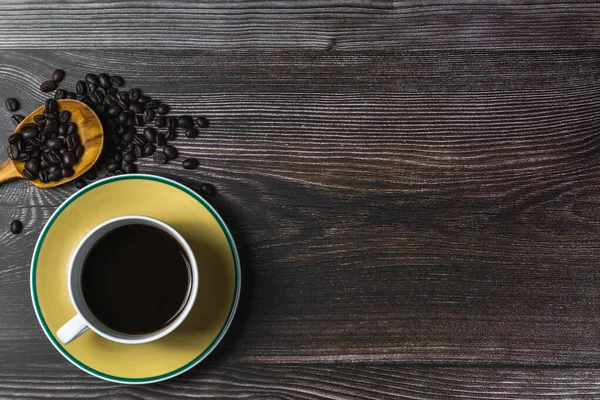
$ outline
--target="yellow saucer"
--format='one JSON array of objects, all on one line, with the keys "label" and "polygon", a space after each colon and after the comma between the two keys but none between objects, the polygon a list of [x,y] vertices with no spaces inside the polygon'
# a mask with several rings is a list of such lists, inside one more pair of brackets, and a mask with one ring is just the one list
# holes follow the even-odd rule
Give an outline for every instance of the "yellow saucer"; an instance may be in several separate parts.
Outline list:
[{"label": "yellow saucer", "polygon": [[[92,375],[114,382],[134,384],[150,383],[168,379],[184,372],[202,361],[219,343],[231,323],[240,295],[241,274],[238,255],[231,235],[220,216],[203,198],[188,188],[174,181],[156,176],[138,174],[118,176],[98,181],[75,193],[56,210],[43,229],[34,251],[31,274],[31,291],[34,307],[41,326],[53,345],[73,364]],[[147,215],[165,222],[181,233],[193,250],[197,258],[199,274],[199,290],[195,306],[183,324],[170,334],[156,341],[144,344],[123,344],[110,341],[89,330],[71,343],[64,345],[57,340],[56,331],[75,314],[67,289],[67,273],[69,257],[76,246],[90,230],[105,221],[121,215]]]}]

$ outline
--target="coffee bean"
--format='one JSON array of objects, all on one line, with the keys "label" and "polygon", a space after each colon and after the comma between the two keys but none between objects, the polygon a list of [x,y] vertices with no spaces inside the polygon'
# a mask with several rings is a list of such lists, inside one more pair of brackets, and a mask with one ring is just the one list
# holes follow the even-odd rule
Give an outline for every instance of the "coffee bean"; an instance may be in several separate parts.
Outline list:
[{"label": "coffee bean", "polygon": [[145,122],[151,122],[155,117],[155,111],[151,109],[147,109],[144,111],[143,118]]},{"label": "coffee bean", "polygon": [[87,185],[86,181],[82,178],[77,178],[79,179],[75,180],[75,185],[77,189],[81,189]]},{"label": "coffee bean", "polygon": [[[146,144],[143,149],[143,155],[148,156],[152,155],[156,151],[156,147],[154,144],[148,143],[150,144]],[[141,157],[139,156],[137,157],[139,158]],[[137,156],[137,152],[136,155]]]},{"label": "coffee bean", "polygon": [[129,117],[127,113],[123,112],[121,112],[118,116],[117,118],[118,120],[121,124],[125,124],[128,118]]},{"label": "coffee bean", "polygon": [[135,120],[135,125],[139,126],[143,126],[145,121],[143,115],[137,114],[136,114],[134,118]]},{"label": "coffee bean", "polygon": [[198,117],[196,120],[197,125],[202,128],[208,128],[209,126],[209,120],[204,117]]},{"label": "coffee bean", "polygon": [[147,96],[143,95],[138,98],[138,103],[145,105],[152,100],[151,99],[149,96]]},{"label": "coffee bean", "polygon": [[10,225],[10,229],[11,233],[16,234],[17,234],[21,233],[23,229],[23,225],[21,221],[19,220],[13,220]]},{"label": "coffee bean", "polygon": [[41,147],[44,143],[44,141],[39,137],[34,137],[28,142],[29,146],[25,146],[27,147],[25,148],[30,147],[32,148],[27,151],[34,152],[37,148]]},{"label": "coffee bean", "polygon": [[140,103],[136,101],[134,101],[130,103],[129,110],[130,111],[137,114],[143,113],[145,109],[143,104]]},{"label": "coffee bean", "polygon": [[67,93],[66,91],[62,89],[57,89],[59,90],[56,90],[54,97],[55,100],[58,100],[65,99],[67,95]]},{"label": "coffee bean", "polygon": [[99,86],[100,84],[100,82],[98,76],[94,74],[90,73],[89,73],[85,75],[85,81]]},{"label": "coffee bean", "polygon": [[99,86],[105,89],[107,89],[111,87],[112,86],[112,82],[110,77],[109,75],[105,73],[98,74]]},{"label": "coffee bean", "polygon": [[48,169],[48,173],[50,174],[54,174],[60,171],[61,169],[62,168],[58,165],[55,165]]},{"label": "coffee bean", "polygon": [[114,175],[116,176],[124,174],[123,173],[123,171],[121,170],[116,170],[115,172],[114,170]]},{"label": "coffee bean", "polygon": [[24,140],[29,140],[37,136],[38,134],[38,130],[36,125],[32,123],[30,123],[22,125],[20,131],[22,136]]},{"label": "coffee bean", "polygon": [[18,159],[23,162],[27,162],[31,157],[27,152],[21,152]]},{"label": "coffee bean", "polygon": [[182,128],[190,128],[193,126],[194,122],[194,121],[192,118],[192,117],[185,115],[181,116],[177,119],[177,126],[181,127]]},{"label": "coffee bean", "polygon": [[12,144],[7,147],[7,153],[9,158],[13,160],[19,159],[20,153],[17,146]]},{"label": "coffee bean", "polygon": [[126,163],[123,168],[123,171],[126,173],[136,173],[137,171],[136,165],[132,163]]},{"label": "coffee bean", "polygon": [[48,172],[44,170],[41,170],[38,175],[39,178],[42,183],[48,183],[49,181]]},{"label": "coffee bean", "polygon": [[70,122],[69,124],[68,122],[68,127],[67,134],[75,134],[77,131],[77,125],[74,123]]},{"label": "coffee bean", "polygon": [[156,138],[157,134],[156,129],[149,127],[148,127],[144,129],[143,133],[145,138],[148,143],[152,143],[156,142]]},{"label": "coffee bean", "polygon": [[30,171],[34,173],[38,172],[39,171],[41,167],[40,163],[40,159],[36,157],[31,159],[25,164],[25,168]]},{"label": "coffee bean", "polygon": [[61,169],[61,175],[64,177],[69,177],[73,175],[74,173],[74,172],[73,168],[69,166],[66,166]]},{"label": "coffee bean", "polygon": [[112,157],[113,161],[120,163],[123,161],[123,155],[121,153],[117,153]]},{"label": "coffee bean", "polygon": [[174,128],[168,128],[167,133],[166,131],[165,138],[169,141],[174,140],[176,137],[176,129]]},{"label": "coffee bean", "polygon": [[58,105],[57,101],[52,98],[48,99],[47,99],[45,103],[45,111],[49,111],[53,112],[58,110]]},{"label": "coffee bean", "polygon": [[108,171],[105,173],[105,177],[111,177],[115,175],[113,172]]},{"label": "coffee bean", "polygon": [[198,130],[195,128],[188,128],[190,129],[186,129],[185,134],[186,137],[191,138],[196,138],[198,135]]},{"label": "coffee bean", "polygon": [[32,180],[36,178],[37,176],[37,174],[30,171],[26,169],[22,171],[22,174],[23,178],[27,180]]},{"label": "coffee bean", "polygon": [[98,89],[98,86],[96,84],[88,82],[86,82],[87,92],[87,93],[91,93],[90,94],[94,92]]},{"label": "coffee bean", "polygon": [[78,95],[76,99],[79,101],[83,102],[89,105],[90,102],[87,95],[83,94],[84,95]]},{"label": "coffee bean", "polygon": [[102,103],[104,100],[104,96],[101,92],[97,91],[90,94],[89,97],[91,101],[97,104]]},{"label": "coffee bean", "polygon": [[116,102],[117,98],[118,90],[116,87],[112,87],[105,90],[105,93],[108,99],[109,99]]},{"label": "coffee bean", "polygon": [[120,163],[118,162],[111,162],[106,165],[106,170],[110,172],[113,172],[119,169],[120,167]]},{"label": "coffee bean", "polygon": [[11,117],[11,122],[12,122],[14,126],[16,126],[23,121],[25,117],[23,115],[19,114],[13,114]]},{"label": "coffee bean", "polygon": [[135,155],[136,159],[143,157],[143,151],[142,147],[135,145],[134,145],[130,151]]},{"label": "coffee bean", "polygon": [[201,193],[204,195],[211,196],[215,194],[216,192],[216,190],[214,186],[208,183],[203,183],[200,188]]},{"label": "coffee bean", "polygon": [[67,146],[68,150],[72,151],[75,150],[75,149],[79,143],[80,140],[78,136],[74,134],[67,136],[65,141]]},{"label": "coffee bean", "polygon": [[93,169],[91,169],[87,171],[84,176],[86,180],[94,180],[97,178],[97,174],[95,170]]},{"label": "coffee bean", "polygon": [[123,156],[123,161],[127,163],[132,163],[136,161],[136,155],[132,152],[131,151],[126,153]]},{"label": "coffee bean", "polygon": [[170,159],[174,159],[178,157],[178,152],[176,148],[170,145],[166,145],[165,147],[164,145],[163,151],[169,158]]},{"label": "coffee bean", "polygon": [[[120,91],[117,95],[118,99],[128,104],[130,102],[129,93],[124,91]],[[127,108],[126,106],[125,108]]]},{"label": "coffee bean", "polygon": [[176,126],[177,126],[177,119],[174,117],[166,117],[166,125],[168,128],[172,128]]},{"label": "coffee bean", "polygon": [[76,91],[78,95],[85,95],[87,92],[87,87],[86,82],[82,81],[78,81],[76,84]]},{"label": "coffee bean", "polygon": [[47,119],[58,119],[58,111],[54,110],[55,111],[49,110],[45,110],[43,113],[43,115],[47,117]]},{"label": "coffee bean", "polygon": [[54,173],[49,173],[48,178],[48,180],[54,182],[58,181],[62,178],[62,174],[60,170]]},{"label": "coffee bean", "polygon": [[54,150],[58,150],[62,148],[64,146],[63,139],[59,138],[55,138],[57,139],[48,139],[46,142],[47,147],[50,149]]},{"label": "coffee bean", "polygon": [[136,88],[132,88],[129,92],[129,98],[131,102],[137,101],[140,96],[141,96],[141,92],[140,90]]},{"label": "coffee bean", "polygon": [[197,159],[193,158],[189,158],[185,160],[184,160],[182,164],[183,168],[189,170],[197,168],[198,164],[199,164]]},{"label": "coffee bean", "polygon": [[124,80],[120,76],[116,76],[116,75],[111,77],[111,81],[114,86],[116,86],[120,87],[124,85]]},{"label": "coffee bean", "polygon": [[75,99],[77,98],[77,94],[73,92],[67,92],[65,98],[68,99]]},{"label": "coffee bean", "polygon": [[53,91],[56,87],[56,83],[51,80],[50,80],[43,82],[40,86],[40,90],[43,92],[48,92]]},{"label": "coffee bean", "polygon": [[66,136],[68,131],[68,123],[60,123],[58,127],[58,134],[61,136]]},{"label": "coffee bean", "polygon": [[77,158],[74,152],[70,151],[68,151],[64,153],[63,158],[63,162],[64,166],[69,167],[73,166],[77,161]]},{"label": "coffee bean", "polygon": [[160,102],[156,100],[149,100],[145,105],[146,109],[156,109],[160,104]]},{"label": "coffee bean", "polygon": [[15,133],[10,135],[8,140],[9,144],[17,144],[20,140],[21,142],[21,134],[19,133]]},{"label": "coffee bean", "polygon": [[168,157],[162,152],[156,152],[153,157],[153,161],[158,164],[163,164],[167,163],[168,159]]},{"label": "coffee bean", "polygon": [[147,142],[143,135],[139,135],[139,134],[134,136],[134,143],[138,145],[139,146],[144,146]]},{"label": "coffee bean", "polygon": [[123,111],[117,104],[116,106],[112,106],[107,109],[107,112],[110,116],[115,117],[119,116]]},{"label": "coffee bean", "polygon": [[161,128],[161,127],[165,127],[167,125],[166,118],[167,117],[159,116],[157,117],[156,117],[154,121],[155,121],[155,126]]},{"label": "coffee bean", "polygon": [[76,148],[74,152],[77,159],[79,159],[83,156],[84,150],[84,148],[80,143]]},{"label": "coffee bean", "polygon": [[162,147],[162,146],[166,145],[167,142],[166,137],[164,133],[158,133],[156,141],[157,145]]},{"label": "coffee bean", "polygon": [[6,109],[10,112],[14,112],[18,110],[19,109],[19,105],[18,101],[14,98],[8,98],[7,100],[6,98],[5,105]]},{"label": "coffee bean", "polygon": [[59,113],[59,121],[63,123],[68,123],[71,117],[71,113],[69,111],[65,110],[64,110]]},{"label": "coffee bean", "polygon": [[56,165],[60,163],[63,159],[63,155],[58,151],[56,150],[52,150],[45,154],[47,154],[51,165]]},{"label": "coffee bean", "polygon": [[65,74],[64,70],[61,69],[57,69],[53,72],[52,77],[52,81],[56,82],[54,83],[59,83],[64,79],[65,75]]},{"label": "coffee bean", "polygon": [[59,124],[56,119],[47,119],[46,123],[44,127],[44,131],[50,134],[58,132]]},{"label": "coffee bean", "polygon": [[160,115],[164,115],[168,113],[170,110],[169,106],[166,104],[162,103],[156,108],[156,112]]},{"label": "coffee bean", "polygon": [[39,114],[34,116],[34,122],[39,125],[43,125],[45,122],[47,118],[47,117],[42,114]]},{"label": "coffee bean", "polygon": [[122,137],[122,142],[127,143],[131,143],[134,139],[134,134],[130,132],[126,132]]}]

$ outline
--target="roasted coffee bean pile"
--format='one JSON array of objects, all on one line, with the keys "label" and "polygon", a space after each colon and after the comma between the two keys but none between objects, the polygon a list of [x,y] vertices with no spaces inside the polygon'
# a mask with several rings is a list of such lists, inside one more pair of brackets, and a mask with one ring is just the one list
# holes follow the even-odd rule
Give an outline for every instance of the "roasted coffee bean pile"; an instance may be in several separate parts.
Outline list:
[{"label": "roasted coffee bean pile", "polygon": [[84,152],[77,130],[77,125],[70,121],[71,115],[69,111],[59,109],[57,101],[53,99],[48,99],[45,104],[44,113],[34,116],[34,122],[22,125],[19,130],[9,136],[7,152],[10,159],[23,161],[25,168],[22,174],[25,179],[32,180],[37,178],[44,183],[57,181],[64,177],[71,177],[74,173],[73,166],[78,162]]},{"label": "roasted coffee bean pile", "polygon": [[[206,117],[170,116],[170,108],[167,104],[143,94],[138,87],[123,91],[124,80],[119,76],[104,73],[87,75],[75,85],[75,91],[58,88],[58,84],[65,78],[65,72],[59,69],[54,72],[51,79],[42,83],[39,88],[43,92],[55,91],[54,100],[67,99],[76,99],[85,103],[95,111],[102,122],[105,136],[103,152],[92,174],[86,174],[85,179],[79,178],[75,183],[78,188],[85,186],[87,180],[97,179],[97,171],[105,170],[104,177],[137,172],[136,160],[145,157],[151,157],[156,164],[166,164],[180,157],[177,149],[171,143],[181,132],[190,139],[199,136],[199,128],[208,128],[210,124]],[[66,151],[59,144],[67,145],[65,136],[60,133],[51,143],[54,148],[50,148],[46,142],[52,136],[48,133],[38,148],[43,153],[55,150],[59,152],[72,151],[67,147]],[[17,99],[10,98],[5,101],[6,110],[14,112],[20,108]],[[187,158],[181,164],[184,169],[196,169],[199,161],[194,158]],[[13,114],[11,120],[16,127],[24,118],[21,114]],[[12,148],[12,155],[19,159],[28,157],[22,155],[22,149]],[[46,179],[45,174],[39,175],[44,168],[40,168],[37,172],[39,179]],[[30,172],[26,178],[36,177],[31,169],[26,169]],[[54,167],[52,178],[56,178],[59,174]],[[34,152],[35,157],[43,155]],[[34,161],[31,166],[35,170]],[[49,126],[54,129],[52,122]],[[33,129],[27,126],[26,130]]]}]

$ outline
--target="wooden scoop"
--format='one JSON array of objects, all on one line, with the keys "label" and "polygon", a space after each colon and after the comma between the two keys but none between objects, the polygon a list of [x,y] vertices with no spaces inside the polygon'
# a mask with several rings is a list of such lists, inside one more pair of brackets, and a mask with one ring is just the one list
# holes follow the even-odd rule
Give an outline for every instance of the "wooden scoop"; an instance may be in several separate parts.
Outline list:
[{"label": "wooden scoop", "polygon": [[[28,182],[40,188],[51,188],[71,181],[79,177],[89,170],[97,162],[102,150],[104,137],[102,124],[98,117],[92,109],[80,101],[68,99],[58,100],[59,111],[68,110],[71,114],[70,122],[77,124],[77,131],[84,149],[84,153],[78,162],[73,166],[74,174],[69,177],[63,178],[58,181],[53,182],[43,183],[37,178]],[[9,159],[0,165],[0,183],[19,178],[23,179],[22,174],[24,167],[24,163],[18,160],[13,160]],[[22,125],[34,122],[33,116],[43,113],[45,106],[41,106],[25,118],[15,129],[12,133],[20,131]]]}]

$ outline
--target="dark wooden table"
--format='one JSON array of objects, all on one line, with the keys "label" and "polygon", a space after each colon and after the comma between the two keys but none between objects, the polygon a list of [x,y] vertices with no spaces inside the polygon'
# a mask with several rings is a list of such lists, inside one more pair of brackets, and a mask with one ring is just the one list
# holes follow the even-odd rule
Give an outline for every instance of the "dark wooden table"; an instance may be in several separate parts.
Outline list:
[{"label": "dark wooden table", "polygon": [[[213,124],[198,140],[180,140],[180,152],[200,158],[200,169],[190,172],[177,165],[156,166],[144,160],[139,171],[170,177],[196,188],[207,181],[219,188],[212,201],[231,228],[241,251],[244,284],[241,304],[230,333],[207,360],[180,377],[161,383],[138,387],[107,383],[76,369],[53,348],[38,325],[29,296],[30,257],[39,231],[57,206],[76,190],[72,185],[41,191],[22,181],[2,185],[0,195],[0,399],[23,398],[185,399],[194,397],[308,399],[450,399],[596,399],[600,397],[600,57],[600,3],[579,1],[315,1],[169,2],[154,0],[119,2],[11,0],[0,3],[0,100],[16,95],[27,113],[47,98],[37,88],[57,66],[67,70],[67,87],[91,71],[116,73],[153,96],[171,103],[175,112],[207,115]],[[11,127],[8,112],[0,109],[0,141],[4,144]],[[7,231],[13,218],[24,220],[25,231],[16,237]]]}]

